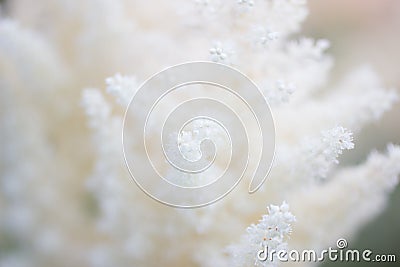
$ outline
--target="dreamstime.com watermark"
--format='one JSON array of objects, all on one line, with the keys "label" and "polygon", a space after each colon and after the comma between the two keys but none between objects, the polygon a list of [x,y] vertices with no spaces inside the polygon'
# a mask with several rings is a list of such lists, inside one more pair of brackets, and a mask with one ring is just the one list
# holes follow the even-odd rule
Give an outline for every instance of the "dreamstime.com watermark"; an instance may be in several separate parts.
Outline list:
[{"label": "dreamstime.com watermark", "polygon": [[337,240],[336,248],[330,247],[319,252],[311,249],[299,251],[297,250],[281,250],[277,251],[269,248],[266,246],[257,252],[257,260],[264,262],[268,261],[272,262],[276,261],[285,262],[322,262],[326,260],[334,262],[340,261],[341,262],[397,262],[396,254],[374,254],[372,250],[368,249],[363,250],[353,249],[347,249],[348,244],[346,239],[341,238]]}]

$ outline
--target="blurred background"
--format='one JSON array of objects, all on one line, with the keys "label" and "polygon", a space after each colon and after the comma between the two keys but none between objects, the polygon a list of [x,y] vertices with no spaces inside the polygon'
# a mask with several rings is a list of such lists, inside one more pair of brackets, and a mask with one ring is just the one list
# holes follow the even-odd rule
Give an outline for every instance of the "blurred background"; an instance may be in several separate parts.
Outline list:
[{"label": "blurred background", "polygon": [[[361,64],[368,63],[379,73],[387,88],[397,88],[400,95],[400,0],[327,0],[323,1],[317,0],[309,0],[310,13],[300,34],[316,38],[325,38],[331,41],[331,47],[329,51],[335,59],[335,64],[331,78],[333,83],[349,70]],[[359,231],[357,239],[349,244],[350,248],[371,249],[374,253],[397,254],[397,263],[369,263],[368,266],[397,266],[400,259],[400,187],[392,194],[390,203],[382,215]],[[355,141],[357,147],[343,156],[342,161],[352,165],[364,161],[372,149],[384,150],[388,142],[400,144],[400,106],[398,102],[389,112],[385,113],[382,119],[364,128]],[[353,266],[364,265],[364,263],[353,263],[327,262],[323,266]],[[6,7],[2,12],[7,13],[7,3],[13,0],[0,0]]]},{"label": "blurred background", "polygon": [[[350,69],[360,64],[367,63],[374,67],[388,88],[394,87],[400,94],[400,0],[331,0],[327,1],[309,0],[310,13],[303,28],[303,34],[317,38],[325,38],[331,41],[331,47],[329,51],[335,57],[335,65],[331,78],[340,77]],[[377,253],[395,253],[399,256],[400,248],[400,187],[392,194],[390,203],[386,210],[374,221],[370,223],[359,232],[357,240],[348,246],[363,249],[370,249]],[[364,128],[355,141],[356,148],[343,155],[342,161],[351,164],[363,161],[372,149],[384,150],[387,143],[400,143],[400,106],[398,102],[389,112],[385,113],[382,119]],[[362,266],[366,264],[353,262],[341,263],[327,262],[324,266]],[[398,266],[398,263],[369,263],[368,266]]]}]

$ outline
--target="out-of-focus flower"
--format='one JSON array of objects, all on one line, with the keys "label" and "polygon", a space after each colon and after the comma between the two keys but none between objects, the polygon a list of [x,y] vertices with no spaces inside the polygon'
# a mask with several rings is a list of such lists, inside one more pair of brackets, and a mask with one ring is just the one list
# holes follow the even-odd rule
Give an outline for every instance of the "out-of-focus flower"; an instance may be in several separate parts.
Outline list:
[{"label": "out-of-focus flower", "polygon": [[[362,225],[382,211],[389,194],[397,186],[399,170],[399,146],[391,145],[386,153],[375,152],[361,165],[343,167],[338,164],[339,154],[354,147],[353,134],[355,139],[361,128],[378,119],[391,108],[398,98],[393,90],[385,90],[372,68],[360,67],[346,74],[346,77],[337,86],[328,84],[333,58],[325,52],[329,46],[329,41],[295,36],[308,12],[305,0],[254,0],[254,7],[238,10],[238,6],[253,6],[253,1],[175,0],[174,1],[85,0],[78,4],[62,0],[15,0],[7,2],[7,17],[0,20],[0,134],[1,147],[0,184],[0,266],[228,266],[233,262],[241,266],[254,265],[257,251],[265,243],[272,247],[325,248],[339,237],[352,237]],[[138,88],[138,82],[166,66],[189,60],[208,60],[236,66],[259,85],[262,92],[271,103],[276,125],[276,159],[268,181],[257,193],[249,197],[247,186],[240,182],[233,194],[214,205],[196,210],[173,210],[150,200],[132,184],[123,162],[121,138],[124,109]],[[178,138],[182,154],[193,161],[201,156],[200,144],[206,137],[215,139],[223,147],[227,137],[215,125],[207,125],[199,121],[191,127],[183,130]],[[170,181],[196,185],[191,175],[169,176],[171,169],[161,169]],[[263,213],[267,203],[281,203],[285,199],[292,206],[290,212],[285,201],[281,206],[269,206],[269,213],[257,225],[251,224]],[[147,160],[131,143],[126,146],[140,160]],[[255,25],[262,25],[261,35],[253,36]],[[289,241],[287,238],[296,215],[296,225]],[[149,130],[152,140],[159,140],[160,134]],[[218,161],[213,171],[218,172],[224,170]],[[225,40],[210,47],[211,40]],[[224,253],[226,247],[232,243],[230,254]],[[162,123],[162,115],[157,117],[155,124]],[[141,119],[145,114],[134,114]]]}]

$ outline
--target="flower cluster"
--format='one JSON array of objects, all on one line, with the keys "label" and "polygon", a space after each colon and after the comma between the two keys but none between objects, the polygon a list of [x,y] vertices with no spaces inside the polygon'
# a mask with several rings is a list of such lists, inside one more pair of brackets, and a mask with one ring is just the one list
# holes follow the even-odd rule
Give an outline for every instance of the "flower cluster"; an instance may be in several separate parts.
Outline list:
[{"label": "flower cluster", "polygon": [[[297,36],[308,11],[305,0],[224,1],[220,0],[171,1],[85,0],[78,3],[61,0],[7,1],[6,18],[0,14],[0,123],[1,127],[0,206],[0,266],[160,266],[232,266],[271,265],[267,262],[257,262],[256,255],[262,245],[272,248],[324,248],[340,237],[350,237],[385,208],[389,194],[398,184],[400,147],[395,145],[388,146],[387,152],[373,152],[364,162],[344,167],[338,163],[341,154],[354,147],[353,141],[365,126],[379,119],[399,99],[395,91],[385,89],[372,68],[363,66],[350,71],[335,85],[328,84],[333,59],[327,52],[329,41]],[[249,197],[247,183],[240,183],[231,195],[210,207],[194,210],[174,210],[151,201],[132,183],[123,161],[121,135],[124,110],[142,81],[162,68],[182,62],[207,59],[237,67],[257,84],[271,104],[276,126],[276,160],[266,184],[259,192]],[[227,137],[218,126],[199,121],[178,133],[181,153],[191,160],[199,159],[201,142],[209,138],[221,149],[227,144]],[[170,176],[172,182],[194,185],[192,176]],[[159,140],[159,134],[150,130],[162,123],[162,116],[156,117],[154,124],[149,126],[150,140]],[[128,144],[129,153],[141,161],[145,158],[134,145]],[[283,203],[279,206],[271,206],[258,224],[250,224],[262,214],[267,203]],[[290,235],[293,213],[296,217],[296,227]],[[236,242],[249,224],[242,241]],[[210,175],[200,178],[209,183]],[[216,168],[211,171],[220,173],[225,170]],[[226,254],[223,249],[233,243]],[[145,97],[153,97],[150,89]],[[221,40],[210,47],[212,40]],[[142,119],[144,114],[133,114]]]},{"label": "flower cluster", "polygon": [[270,251],[275,250],[276,252],[287,249],[287,244],[285,241],[292,232],[292,223],[296,220],[292,213],[289,210],[289,205],[284,201],[280,206],[270,205],[268,208],[268,213],[262,217],[258,224],[252,224],[247,229],[247,233],[242,238],[241,242],[228,248],[229,253],[232,255],[233,262],[233,266],[243,266],[253,261],[255,266],[276,266],[278,262],[270,257],[268,257],[266,261],[261,261],[258,257],[259,251],[262,250],[267,254],[266,247]]}]

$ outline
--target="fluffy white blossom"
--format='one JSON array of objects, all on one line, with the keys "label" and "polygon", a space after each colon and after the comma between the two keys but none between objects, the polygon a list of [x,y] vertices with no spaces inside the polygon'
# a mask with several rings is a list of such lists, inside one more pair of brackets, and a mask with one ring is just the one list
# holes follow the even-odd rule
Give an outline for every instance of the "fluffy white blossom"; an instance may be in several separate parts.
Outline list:
[{"label": "fluffy white blossom", "polygon": [[[373,152],[363,164],[342,166],[338,163],[340,155],[353,147],[362,128],[377,120],[396,103],[398,97],[394,90],[386,90],[371,67],[355,68],[336,84],[328,83],[333,60],[327,52],[330,42],[299,36],[299,29],[308,12],[305,0],[225,1],[220,0],[172,1],[85,0],[78,3],[61,0],[15,0],[7,1],[6,18],[0,16],[0,157],[0,266],[161,266],[237,266],[267,265],[271,262],[258,263],[255,257],[263,243],[272,248],[325,248],[341,237],[351,238],[366,223],[384,209],[389,194],[398,183],[400,148],[391,144],[385,153]],[[227,197],[211,206],[194,210],[175,210],[151,200],[133,183],[124,164],[121,139],[124,110],[142,81],[165,67],[192,60],[207,60],[235,66],[254,81],[272,105],[276,129],[276,160],[267,181],[260,191],[249,197],[247,183],[240,183]],[[193,161],[201,157],[200,142],[210,138],[226,157],[227,137],[220,127],[200,121],[180,131],[178,139],[182,154]],[[177,175],[165,167],[162,171],[172,182],[194,185],[200,181],[189,175]],[[162,116],[156,116],[153,124],[149,126],[150,154],[161,135],[154,130],[163,123]],[[200,182],[210,182],[213,174],[223,172],[222,158]],[[128,150],[140,160],[148,160],[133,144],[127,144]],[[160,110],[179,101],[179,95],[161,103]],[[271,205],[258,224],[250,224],[265,213],[265,205],[284,202],[279,206]],[[288,239],[296,215],[296,226]],[[145,114],[138,113],[134,119],[142,118]],[[256,129],[249,128],[249,134],[254,134]],[[240,153],[246,153],[243,147],[239,146]],[[228,254],[224,249],[231,244]]]},{"label": "fluffy white blossom", "polygon": [[[321,185],[314,185],[308,188],[307,192],[298,192],[293,194],[288,200],[292,205],[292,212],[295,214],[298,221],[307,220],[308,224],[297,224],[291,240],[291,245],[296,248],[300,249],[313,248],[317,250],[326,247],[335,242],[338,236],[344,236],[353,237],[355,233],[351,229],[370,219],[383,211],[387,200],[386,195],[394,189],[398,183],[400,146],[389,145],[386,153],[379,153],[375,152],[371,153],[366,162],[359,165],[344,168],[335,173],[329,181]],[[312,210],[319,210],[318,215],[313,213]],[[335,218],[341,218],[340,224],[338,224]]]},{"label": "fluffy white blossom", "polygon": [[[326,178],[330,169],[332,168],[334,164],[339,164],[338,156],[342,154],[344,150],[354,149],[353,137],[351,132],[340,126],[326,131],[322,131],[320,138],[312,140],[305,140],[297,156],[302,158],[298,161],[302,162],[296,167],[298,167],[297,171],[303,168],[304,168],[305,173],[304,175],[310,178]],[[293,171],[296,171],[294,168]]]},{"label": "fluffy white blossom", "polygon": [[290,82],[288,83],[282,80],[278,80],[274,83],[276,84],[271,85],[267,82],[261,85],[264,93],[267,98],[269,103],[272,105],[277,105],[288,102],[292,94],[295,92],[296,88],[294,84]]},{"label": "fluffy white blossom", "polygon": [[122,76],[122,75],[118,73],[111,77],[107,78],[106,80],[107,88],[107,92],[115,97],[118,103],[126,107],[133,96],[139,85],[138,84],[135,78],[131,76]]},{"label": "fluffy white blossom", "polygon": [[279,32],[273,31],[267,28],[260,25],[258,25],[253,28],[252,32],[255,43],[261,45],[262,47],[266,47],[271,43],[274,41],[278,40],[279,36]]},{"label": "fluffy white blossom", "polygon": [[233,46],[231,43],[224,43],[224,44],[218,41],[217,40],[209,50],[210,56],[211,61],[219,63],[223,63],[228,64],[228,65],[233,64],[235,53]]},{"label": "fluffy white blossom", "polygon": [[[276,252],[287,249],[287,245],[286,241],[292,230],[292,223],[295,222],[295,217],[289,210],[289,205],[284,201],[280,206],[270,205],[268,208],[268,213],[262,217],[258,224],[253,224],[248,227],[244,236],[239,244],[230,246],[228,250],[232,257],[232,266],[245,266],[250,265],[253,261],[255,266],[276,266],[279,260],[271,258],[272,254],[268,256],[267,261],[261,261],[258,257],[259,250],[264,250],[264,253],[268,253],[275,250]],[[269,251],[265,251],[267,247]]]}]

